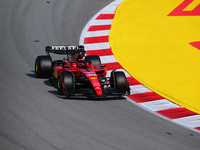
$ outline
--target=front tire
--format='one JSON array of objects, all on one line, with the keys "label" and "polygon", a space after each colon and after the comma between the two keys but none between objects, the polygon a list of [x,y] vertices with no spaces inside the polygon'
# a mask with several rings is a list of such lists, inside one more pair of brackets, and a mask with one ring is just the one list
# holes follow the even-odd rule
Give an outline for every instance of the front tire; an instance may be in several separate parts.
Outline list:
[{"label": "front tire", "polygon": [[110,79],[111,85],[111,87],[116,89],[119,90],[125,94],[127,90],[128,84],[127,79],[126,81],[126,77],[124,73],[125,72],[119,71],[112,71]]},{"label": "front tire", "polygon": [[58,92],[60,95],[65,94],[63,95],[69,96],[69,92],[73,91],[75,88],[75,83],[74,74],[72,72],[68,71],[64,72],[63,72],[59,74],[57,82],[57,86]]}]

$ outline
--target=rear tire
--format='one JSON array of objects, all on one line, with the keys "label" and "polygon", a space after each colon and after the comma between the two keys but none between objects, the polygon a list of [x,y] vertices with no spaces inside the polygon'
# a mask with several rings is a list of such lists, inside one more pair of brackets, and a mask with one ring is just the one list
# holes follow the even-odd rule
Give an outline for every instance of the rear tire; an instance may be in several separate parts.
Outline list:
[{"label": "rear tire", "polygon": [[88,55],[90,56],[86,56],[85,59],[86,60],[87,60],[91,61],[93,66],[97,66],[101,65],[101,61],[99,56],[97,55]]},{"label": "rear tire", "polygon": [[50,78],[52,75],[52,60],[50,56],[38,56],[35,61],[35,72],[37,77],[40,78]]},{"label": "rear tire", "polygon": [[74,90],[75,88],[75,83],[74,74],[72,72],[68,71],[64,72],[63,72],[59,74],[57,82],[57,86],[58,92],[60,95],[65,94],[63,95],[69,96],[69,92]]}]

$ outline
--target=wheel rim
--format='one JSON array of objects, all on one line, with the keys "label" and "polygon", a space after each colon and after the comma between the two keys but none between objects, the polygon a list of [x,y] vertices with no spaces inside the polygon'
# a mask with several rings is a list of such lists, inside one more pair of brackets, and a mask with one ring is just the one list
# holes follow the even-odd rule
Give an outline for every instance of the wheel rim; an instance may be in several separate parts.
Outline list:
[{"label": "wheel rim", "polygon": [[39,76],[39,64],[38,60],[36,60],[35,67],[35,72],[37,76],[38,78]]},{"label": "wheel rim", "polygon": [[60,92],[61,82],[60,78],[59,78],[58,83],[58,85],[57,85]]},{"label": "wheel rim", "polygon": [[61,81],[62,83],[61,78],[59,75],[57,82],[57,88],[59,95],[62,95],[63,94],[62,89],[62,85]]},{"label": "wheel rim", "polygon": [[37,74],[38,71],[38,66],[37,62],[35,68]]}]

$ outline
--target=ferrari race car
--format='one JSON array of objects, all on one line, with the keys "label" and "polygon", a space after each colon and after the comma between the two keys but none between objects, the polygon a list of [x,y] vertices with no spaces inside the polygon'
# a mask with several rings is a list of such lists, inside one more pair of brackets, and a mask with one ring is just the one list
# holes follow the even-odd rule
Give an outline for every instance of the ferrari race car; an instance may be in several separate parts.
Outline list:
[{"label": "ferrari race car", "polygon": [[[77,46],[46,46],[46,50],[47,55],[37,56],[35,63],[35,73],[38,78],[48,78],[51,82],[57,89],[59,94],[63,94],[67,96],[77,95],[92,96],[115,96],[130,95],[130,89],[129,84],[124,73],[125,72],[113,70],[111,73],[110,77],[106,77],[107,71],[106,66],[101,64],[100,56],[96,55],[90,55],[86,56],[84,46],[79,45]],[[65,55],[64,60],[54,60],[53,62],[50,53]]]}]

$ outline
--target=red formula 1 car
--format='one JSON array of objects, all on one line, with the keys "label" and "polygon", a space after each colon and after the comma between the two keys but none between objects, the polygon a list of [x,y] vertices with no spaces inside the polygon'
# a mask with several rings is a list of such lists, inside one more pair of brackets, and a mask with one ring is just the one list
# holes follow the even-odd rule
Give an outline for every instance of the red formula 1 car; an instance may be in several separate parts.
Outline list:
[{"label": "red formula 1 car", "polygon": [[[79,45],[77,46],[46,46],[46,51],[47,55],[38,56],[35,61],[35,72],[38,78],[48,78],[57,89],[59,94],[63,94],[67,96],[75,95],[96,96],[115,96],[130,95],[130,89],[129,84],[124,73],[125,72],[112,70],[110,77],[106,77],[107,70],[105,65],[101,65],[101,61],[99,55],[93,55],[85,56],[84,46]],[[49,53],[62,54],[67,55],[61,60],[56,60],[52,61],[52,59]]]}]

